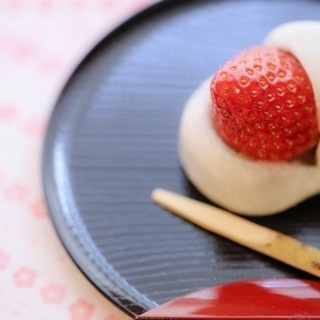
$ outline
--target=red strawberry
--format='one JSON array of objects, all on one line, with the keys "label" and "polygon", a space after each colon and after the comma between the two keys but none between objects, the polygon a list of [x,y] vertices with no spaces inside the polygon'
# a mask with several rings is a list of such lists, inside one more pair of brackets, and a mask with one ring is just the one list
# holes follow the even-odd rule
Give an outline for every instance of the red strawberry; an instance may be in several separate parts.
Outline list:
[{"label": "red strawberry", "polygon": [[281,161],[293,159],[313,149],[318,143],[319,134],[313,90],[309,78],[298,60],[292,54],[279,49],[260,46],[246,50],[225,64],[217,73],[212,80],[210,89],[213,102],[212,120],[217,131],[225,142],[231,147],[240,153],[251,158],[275,161]]}]

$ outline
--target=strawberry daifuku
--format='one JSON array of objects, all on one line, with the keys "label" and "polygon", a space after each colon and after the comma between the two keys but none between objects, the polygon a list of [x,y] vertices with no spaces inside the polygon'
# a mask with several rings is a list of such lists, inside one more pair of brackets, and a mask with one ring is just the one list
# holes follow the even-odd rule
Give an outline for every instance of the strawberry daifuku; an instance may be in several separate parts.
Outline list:
[{"label": "strawberry daifuku", "polygon": [[210,78],[203,82],[194,92],[186,103],[181,119],[179,138],[179,156],[186,175],[199,191],[212,201],[234,212],[249,215],[269,215],[283,211],[320,192],[320,159],[319,136],[320,110],[320,21],[297,21],[278,26],[269,33],[262,45],[248,49],[229,61]]},{"label": "strawberry daifuku", "polygon": [[317,145],[319,136],[315,103],[313,89],[308,76],[299,61],[290,53],[277,48],[261,46],[245,50],[222,67],[213,78],[210,89],[213,102],[213,112],[212,117],[215,128],[226,143],[237,151],[246,156],[254,158],[274,161],[289,160],[299,156],[309,151]]}]

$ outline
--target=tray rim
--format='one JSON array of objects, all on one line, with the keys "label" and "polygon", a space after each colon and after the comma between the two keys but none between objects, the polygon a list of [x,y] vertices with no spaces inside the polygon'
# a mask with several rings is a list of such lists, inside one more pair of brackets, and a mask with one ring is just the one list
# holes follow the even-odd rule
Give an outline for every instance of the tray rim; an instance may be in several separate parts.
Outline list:
[{"label": "tray rim", "polygon": [[[98,280],[89,273],[87,269],[95,268],[94,272],[99,272],[105,276],[103,272],[99,271],[95,263],[91,260],[82,252],[83,248],[79,243],[78,238],[74,236],[66,224],[65,218],[63,214],[58,214],[56,208],[58,204],[52,193],[57,191],[52,180],[54,173],[50,174],[50,167],[53,168],[54,162],[53,157],[49,157],[56,139],[54,122],[58,118],[57,114],[61,107],[60,103],[68,88],[72,83],[76,76],[82,68],[91,58],[100,47],[107,46],[117,37],[125,32],[131,27],[139,24],[141,20],[147,19],[152,15],[156,15],[160,11],[169,9],[180,4],[185,4],[195,2],[194,0],[159,0],[159,2],[154,3],[123,21],[108,32],[95,44],[91,47],[87,53],[82,57],[80,62],[75,66],[65,82],[62,86],[50,114],[45,133],[41,157],[41,176],[42,188],[44,193],[45,203],[58,238],[72,260],[80,271],[98,291],[121,310],[133,318],[159,305],[150,300],[127,283],[125,284],[132,289],[134,293],[139,295],[141,299],[138,304],[135,298],[131,301],[124,299],[117,293],[107,288],[103,289],[97,284]],[[86,230],[82,232],[88,235],[87,241],[92,241]],[[90,260],[90,266],[85,268],[84,263],[87,264]],[[142,307],[142,300],[144,300],[144,304]],[[76,251],[73,246],[77,247]],[[126,281],[119,276],[122,280]]]}]

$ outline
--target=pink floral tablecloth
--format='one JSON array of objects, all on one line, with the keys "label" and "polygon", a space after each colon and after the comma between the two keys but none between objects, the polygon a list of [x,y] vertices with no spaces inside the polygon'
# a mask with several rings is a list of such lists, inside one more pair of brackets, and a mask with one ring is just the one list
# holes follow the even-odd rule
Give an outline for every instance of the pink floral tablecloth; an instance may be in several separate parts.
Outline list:
[{"label": "pink floral tablecloth", "polygon": [[0,320],[20,319],[27,320],[114,320],[127,318],[89,283],[73,263],[59,241],[48,215],[44,201],[41,182],[41,151],[46,124],[58,94],[71,72],[81,59],[100,38],[126,18],[157,0],[0,0],[0,198]]}]

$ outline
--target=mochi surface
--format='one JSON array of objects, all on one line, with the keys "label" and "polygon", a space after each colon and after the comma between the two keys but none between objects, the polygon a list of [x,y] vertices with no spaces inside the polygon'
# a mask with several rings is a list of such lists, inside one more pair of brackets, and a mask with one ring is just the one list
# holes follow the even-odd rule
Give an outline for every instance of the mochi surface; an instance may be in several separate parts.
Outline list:
[{"label": "mochi surface", "polygon": [[[197,88],[186,103],[181,120],[179,136],[179,153],[181,162],[186,174],[190,180],[201,193],[217,204],[227,209],[237,213],[254,216],[271,215],[287,209],[320,192],[320,149],[318,144],[316,152],[316,164],[308,164],[297,161],[283,162],[271,162],[251,159],[239,154],[224,143],[214,128],[211,119],[210,78]],[[312,83],[314,91],[317,108],[318,123],[320,124],[320,22],[310,21],[299,21],[282,25],[272,30],[266,38],[264,44],[284,49],[292,53],[304,67]]]}]

